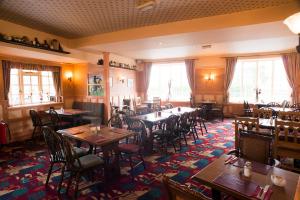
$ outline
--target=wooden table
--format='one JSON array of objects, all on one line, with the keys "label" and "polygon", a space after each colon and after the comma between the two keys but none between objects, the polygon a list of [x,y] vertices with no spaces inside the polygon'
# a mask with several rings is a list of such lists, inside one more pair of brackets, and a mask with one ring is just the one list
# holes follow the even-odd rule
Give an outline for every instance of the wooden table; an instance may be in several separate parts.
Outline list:
[{"label": "wooden table", "polygon": [[278,107],[268,107],[270,108],[276,112],[281,112],[282,111],[289,112],[294,110],[294,108],[290,108],[286,107],[288,108]]},{"label": "wooden table", "polygon": [[110,154],[112,151],[115,152],[114,159],[111,164],[107,167],[109,171],[105,176],[113,175],[120,176],[119,155],[118,144],[120,140],[134,135],[134,132],[124,129],[113,128],[107,127],[102,127],[98,133],[95,131],[95,127],[88,125],[79,126],[67,129],[57,131],[65,136],[69,137],[78,141],[85,142],[91,145],[96,149],[97,146],[101,148],[103,152],[103,156],[106,161],[110,158]]},{"label": "wooden table", "polygon": [[[273,167],[268,173],[267,175],[259,174],[261,173],[252,172],[252,176],[251,176],[250,180],[263,187],[268,184],[271,185],[271,189],[274,190],[270,200],[290,200],[294,199],[296,194],[299,194],[300,189],[297,185],[299,180],[299,174]],[[213,199],[220,199],[220,192],[223,192],[232,196],[238,199],[251,199],[244,195],[224,186],[217,184],[213,182],[217,177],[223,173],[226,173],[235,176],[240,176],[241,168],[230,165],[223,164],[228,157],[228,155],[223,155],[212,163],[203,169],[198,173],[192,177],[196,181],[197,181],[212,188],[213,194]],[[286,179],[286,185],[283,187],[279,187],[272,184],[271,179],[271,174],[280,175]]]}]

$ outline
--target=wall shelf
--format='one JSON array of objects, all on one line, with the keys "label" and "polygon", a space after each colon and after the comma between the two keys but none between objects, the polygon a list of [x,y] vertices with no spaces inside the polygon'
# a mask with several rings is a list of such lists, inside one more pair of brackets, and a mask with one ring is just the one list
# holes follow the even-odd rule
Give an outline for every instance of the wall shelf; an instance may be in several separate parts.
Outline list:
[{"label": "wall shelf", "polygon": [[123,67],[117,66],[109,65],[110,67],[115,68],[124,69],[128,70],[137,71],[136,69]]},{"label": "wall shelf", "polygon": [[55,52],[65,54],[70,54],[70,52],[62,51],[51,49],[46,48],[41,46],[42,47],[33,46],[35,45],[25,43],[19,42],[8,40],[1,38],[0,37],[0,42],[3,42],[16,45],[24,46],[33,48],[38,49],[46,50],[47,51]]}]

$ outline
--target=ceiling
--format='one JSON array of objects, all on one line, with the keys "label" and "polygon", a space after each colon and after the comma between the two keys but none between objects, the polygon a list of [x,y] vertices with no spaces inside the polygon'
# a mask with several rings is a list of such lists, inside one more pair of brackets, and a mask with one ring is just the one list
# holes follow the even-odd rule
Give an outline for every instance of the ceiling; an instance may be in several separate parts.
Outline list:
[{"label": "ceiling", "polygon": [[296,0],[207,0],[159,0],[159,3],[152,9],[143,12],[135,8],[137,3],[143,0],[0,0],[0,19],[8,21],[42,31],[68,38],[78,38],[97,34],[113,32],[126,29],[161,24],[178,21],[200,18],[211,16],[227,14],[243,11],[283,5]]},{"label": "ceiling", "polygon": [[[82,48],[82,50],[93,52],[96,52],[102,50],[137,59],[159,59],[185,57],[219,55],[242,54],[251,53],[286,51],[295,48],[298,41],[298,36],[290,32],[288,28],[284,25],[282,21],[237,27],[189,33],[163,36],[120,42],[96,45]],[[204,45],[212,45],[211,48],[205,49],[201,47]]]}]

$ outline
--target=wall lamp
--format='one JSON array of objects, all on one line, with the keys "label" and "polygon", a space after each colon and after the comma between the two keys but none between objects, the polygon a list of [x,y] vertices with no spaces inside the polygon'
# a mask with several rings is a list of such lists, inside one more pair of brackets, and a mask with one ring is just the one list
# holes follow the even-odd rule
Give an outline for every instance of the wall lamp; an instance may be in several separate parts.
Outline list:
[{"label": "wall lamp", "polygon": [[71,82],[72,80],[72,76],[73,76],[72,72],[68,72],[64,75],[66,75],[67,80]]},{"label": "wall lamp", "polygon": [[300,53],[300,12],[299,12],[297,13],[296,13],[285,19],[283,23],[288,26],[288,27],[294,34],[298,34],[299,38],[299,43],[297,47],[296,48],[297,52]]},{"label": "wall lamp", "polygon": [[119,80],[123,85],[125,82],[125,78],[124,77],[120,77]]},{"label": "wall lamp", "polygon": [[210,73],[210,74],[205,75],[204,79],[208,81],[214,80],[215,78],[215,74]]}]

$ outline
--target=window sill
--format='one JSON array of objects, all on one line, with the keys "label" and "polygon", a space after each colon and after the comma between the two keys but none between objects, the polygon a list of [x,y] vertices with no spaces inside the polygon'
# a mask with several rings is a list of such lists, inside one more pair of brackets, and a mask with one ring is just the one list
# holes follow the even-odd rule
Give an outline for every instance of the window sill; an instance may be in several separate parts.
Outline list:
[{"label": "window sill", "polygon": [[64,103],[62,102],[47,102],[43,103],[33,104],[22,105],[12,106],[8,107],[8,110],[18,109],[23,108],[34,107],[45,106],[50,105],[48,106],[55,105],[60,105]]}]

